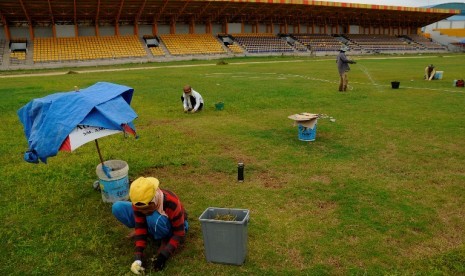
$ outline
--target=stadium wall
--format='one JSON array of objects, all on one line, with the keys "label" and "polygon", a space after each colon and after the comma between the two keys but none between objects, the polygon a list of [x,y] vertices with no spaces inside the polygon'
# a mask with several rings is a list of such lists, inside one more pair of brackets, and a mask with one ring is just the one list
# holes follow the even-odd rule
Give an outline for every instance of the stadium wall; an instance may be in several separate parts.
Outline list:
[{"label": "stadium wall", "polygon": [[434,29],[456,29],[465,28],[465,20],[459,20],[461,21],[453,20],[455,21],[449,20],[443,20],[429,25],[424,28],[424,31],[427,32]]},{"label": "stadium wall", "polygon": [[[75,25],[55,25],[56,33],[56,37],[60,37],[58,38],[65,37],[75,37],[75,29],[74,31]],[[37,36],[36,33],[35,36]]]},{"label": "stadium wall", "polygon": [[[176,24],[176,34],[188,34],[189,32],[189,25],[185,24]],[[201,33],[205,33],[205,28],[204,31]]]},{"label": "stadium wall", "polygon": [[228,29],[228,33],[241,33],[242,31],[241,23],[227,23]]},{"label": "stadium wall", "polygon": [[10,27],[10,30],[11,38],[25,38],[30,39],[29,28],[27,27],[16,27],[12,26],[14,27]]},{"label": "stadium wall", "polygon": [[357,25],[350,25],[349,29],[350,27],[350,29],[348,33],[351,34],[358,34],[359,32],[359,26]]},{"label": "stadium wall", "polygon": [[206,32],[206,26],[204,25],[195,25],[194,32],[197,34],[201,34]]},{"label": "stadium wall", "polygon": [[95,27],[91,26],[78,26],[78,35],[81,36],[95,36]]},{"label": "stadium wall", "polygon": [[99,29],[99,35],[102,36],[111,36],[115,35],[115,27],[113,26],[99,26],[98,31]]},{"label": "stadium wall", "polygon": [[252,26],[247,24],[245,24],[244,27],[244,33],[252,33]]},{"label": "stadium wall", "polygon": [[465,20],[443,20],[429,25],[422,28],[423,33],[431,33],[436,29],[461,29],[465,28]]},{"label": "stadium wall", "polygon": [[119,31],[120,35],[134,35],[134,26],[132,25],[125,25],[123,26],[119,26]]},{"label": "stadium wall", "polygon": [[160,25],[162,24],[158,25],[158,34],[169,34],[170,32],[170,26],[168,25]]},{"label": "stadium wall", "polygon": [[151,35],[153,34],[152,30],[152,26],[150,25],[140,25],[138,26],[139,32],[139,36],[141,36],[141,37],[145,35]]},{"label": "stadium wall", "polygon": [[212,28],[212,34],[224,33],[223,32],[223,26],[221,25],[213,25]]},{"label": "stadium wall", "polygon": [[452,29],[456,29],[465,28],[465,21],[451,21],[451,27]]},{"label": "stadium wall", "polygon": [[32,30],[34,31],[34,36],[37,37],[45,38],[46,37],[53,37],[53,33],[52,28],[48,27],[36,27]]}]

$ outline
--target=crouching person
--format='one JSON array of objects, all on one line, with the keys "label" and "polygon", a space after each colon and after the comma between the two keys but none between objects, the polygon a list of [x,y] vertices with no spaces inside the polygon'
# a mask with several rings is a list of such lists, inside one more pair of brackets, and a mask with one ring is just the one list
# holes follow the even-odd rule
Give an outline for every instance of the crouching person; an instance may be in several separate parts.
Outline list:
[{"label": "crouching person", "polygon": [[184,112],[187,113],[194,113],[202,110],[204,103],[202,96],[189,85],[185,85],[183,88],[183,95],[181,96],[181,100],[183,104]]},{"label": "crouching person", "polygon": [[426,67],[425,68],[425,72],[424,79],[429,81],[437,79],[435,77],[436,73],[435,66],[432,64],[431,64]]},{"label": "crouching person", "polygon": [[129,228],[134,228],[134,230],[129,236],[134,237],[135,243],[135,260],[132,264],[130,270],[137,275],[144,271],[144,266],[143,259],[148,237],[162,241],[154,262],[154,270],[159,271],[165,267],[165,263],[175,251],[184,241],[188,227],[187,218],[187,214],[179,199],[173,192],[159,188],[159,180],[153,177],[141,177],[132,182],[130,188],[129,195],[131,202],[125,201],[119,201],[114,203],[112,207],[112,213],[119,221]]}]

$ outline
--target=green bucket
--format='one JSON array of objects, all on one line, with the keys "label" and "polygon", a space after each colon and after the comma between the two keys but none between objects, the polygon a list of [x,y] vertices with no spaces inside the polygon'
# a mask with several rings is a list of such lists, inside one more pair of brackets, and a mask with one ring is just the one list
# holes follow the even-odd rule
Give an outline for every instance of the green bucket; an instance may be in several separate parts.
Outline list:
[{"label": "green bucket", "polygon": [[216,103],[215,104],[215,109],[218,111],[220,111],[224,109],[224,102],[218,102]]}]

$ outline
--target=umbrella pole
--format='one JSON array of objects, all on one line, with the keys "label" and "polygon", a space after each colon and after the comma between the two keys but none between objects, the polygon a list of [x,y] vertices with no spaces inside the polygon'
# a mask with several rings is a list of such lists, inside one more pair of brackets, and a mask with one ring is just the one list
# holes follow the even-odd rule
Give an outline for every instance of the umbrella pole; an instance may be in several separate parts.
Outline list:
[{"label": "umbrella pole", "polygon": [[108,178],[112,178],[111,172],[112,170],[112,168],[105,166],[103,158],[101,154],[99,146],[98,141],[96,138],[95,141],[97,149],[101,163],[102,167],[102,170]]},{"label": "umbrella pole", "polygon": [[104,163],[103,157],[102,157],[99,146],[98,141],[96,138],[95,141],[96,146],[99,156],[102,166]]}]

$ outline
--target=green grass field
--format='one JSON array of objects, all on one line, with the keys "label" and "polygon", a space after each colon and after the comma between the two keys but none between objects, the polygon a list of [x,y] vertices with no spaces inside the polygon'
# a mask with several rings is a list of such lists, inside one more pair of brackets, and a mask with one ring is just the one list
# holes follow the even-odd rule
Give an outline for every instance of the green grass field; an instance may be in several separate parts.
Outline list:
[{"label": "green grass field", "polygon": [[[104,159],[123,159],[130,165],[129,177],[152,176],[159,178],[162,186],[178,194],[189,213],[190,228],[185,245],[167,264],[164,275],[465,275],[465,89],[452,86],[453,79],[465,79],[465,55],[424,56],[378,56],[354,57],[357,61],[349,74],[350,93],[337,92],[338,76],[334,57],[310,58],[277,57],[225,59],[227,65],[217,65],[217,61],[194,61],[92,68],[61,69],[57,75],[33,75],[42,71],[0,72],[0,140],[0,221],[0,275],[132,275],[129,269],[133,259],[133,243],[124,237],[129,231],[112,217],[110,204],[103,203],[99,192],[92,190],[92,183],[98,179],[95,172],[99,159],[94,143],[89,143],[70,153],[62,152],[48,160],[48,164],[30,164],[22,160],[28,145],[16,111],[30,100],[56,92],[71,91],[75,85],[83,88],[100,81],[114,82],[135,88],[132,105],[139,117],[135,122],[140,140],[115,135],[100,139],[99,143]],[[208,207],[249,209],[247,259],[242,266],[206,263],[199,215]],[[319,119],[316,142],[302,142],[297,139],[298,130],[287,116],[300,112],[323,113],[337,120]],[[196,114],[183,114],[180,100],[182,86],[187,83],[202,94],[206,102],[203,112]],[[444,80],[429,82],[423,80],[423,69],[430,62],[444,72]],[[245,163],[245,182],[237,183],[237,164],[240,160]],[[224,111],[216,111],[213,104],[219,100],[225,103]],[[390,81],[400,81],[400,90],[391,89]],[[131,69],[135,70],[103,71],[99,69]],[[147,266],[147,274],[156,274]],[[65,74],[71,69],[78,74]]]}]

